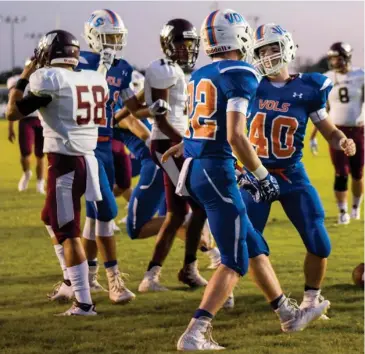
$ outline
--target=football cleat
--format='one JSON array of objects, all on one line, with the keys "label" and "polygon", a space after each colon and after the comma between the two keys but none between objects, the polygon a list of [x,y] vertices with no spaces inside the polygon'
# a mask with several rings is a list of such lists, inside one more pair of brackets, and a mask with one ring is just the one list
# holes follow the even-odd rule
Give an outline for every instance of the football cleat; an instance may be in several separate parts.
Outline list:
[{"label": "football cleat", "polygon": [[350,223],[350,215],[346,212],[344,213],[339,213],[338,218],[338,224],[341,225],[346,225]]},{"label": "football cleat", "polygon": [[214,270],[218,268],[218,267],[221,263],[221,258],[219,250],[217,247],[215,247],[210,250],[204,253],[207,254],[209,256],[210,260],[210,265],[206,268]]},{"label": "football cleat", "polygon": [[208,281],[201,276],[199,272],[197,264],[197,260],[195,260],[195,261],[185,266],[179,271],[178,276],[178,280],[192,288],[202,287],[207,285]]},{"label": "football cleat", "polygon": [[29,182],[32,176],[32,171],[29,170],[29,171],[24,172],[18,184],[18,191],[21,192],[27,189],[28,187]]},{"label": "football cleat", "polygon": [[118,222],[118,224],[126,224],[127,222],[127,216],[128,218],[127,214],[125,217],[121,218]]},{"label": "football cleat", "polygon": [[295,332],[304,330],[308,325],[310,323],[317,319],[327,311],[330,306],[330,303],[327,299],[318,304],[314,307],[309,307],[301,309],[298,306],[295,300],[288,298],[286,298],[282,305],[275,311],[278,315],[280,319],[282,331],[287,333],[291,332]]},{"label": "football cleat", "polygon": [[45,189],[45,182],[42,178],[41,180],[38,180],[36,184],[36,191],[41,194],[45,195],[46,194]]},{"label": "football cleat", "polygon": [[230,309],[234,308],[235,303],[234,298],[234,296],[233,291],[229,296],[226,301],[223,305],[222,308],[226,309]]},{"label": "football cleat", "polygon": [[[320,303],[324,301],[324,296],[320,295],[320,291],[315,291],[309,290],[304,292],[304,296],[302,301],[299,307],[301,309],[307,308],[311,308],[316,306]],[[323,314],[322,314],[319,319],[322,320],[328,320],[330,319],[327,315]]]},{"label": "football cleat", "polygon": [[148,291],[157,292],[167,291],[170,290],[160,284],[161,268],[160,266],[155,266],[150,269],[150,270],[146,272],[142,281],[139,285],[138,291],[141,292],[150,292]]},{"label": "football cleat", "polygon": [[221,350],[226,349],[213,340],[212,335],[212,330],[213,328],[209,320],[204,317],[200,317],[199,319],[192,319],[187,329],[179,339],[177,345],[177,350],[182,351],[191,351],[198,350],[202,351],[207,350]]},{"label": "football cleat", "polygon": [[61,281],[57,283],[56,283],[51,293],[46,295],[50,301],[57,301],[61,303],[64,303],[70,301],[74,296],[74,292],[71,285],[72,284],[68,285],[65,281]]},{"label": "football cleat", "polygon": [[125,285],[124,281],[119,271],[108,271],[107,269],[107,274],[109,286],[109,297],[112,302],[122,304],[127,303],[135,299],[135,294],[128,289]]},{"label": "football cleat", "polygon": [[360,220],[361,217],[361,213],[360,208],[353,208],[351,214],[351,219],[358,220]]},{"label": "football cleat", "polygon": [[94,304],[90,304],[80,303],[76,301],[75,301],[70,309],[62,313],[55,315],[58,316],[93,316],[97,315]]},{"label": "football cleat", "polygon": [[92,293],[104,292],[108,292],[98,281],[98,273],[99,267],[98,265],[96,266],[89,266],[89,274],[88,272],[90,291]]},{"label": "football cleat", "polygon": [[113,225],[113,231],[118,232],[122,231],[121,230],[117,225],[114,220],[112,221]]}]

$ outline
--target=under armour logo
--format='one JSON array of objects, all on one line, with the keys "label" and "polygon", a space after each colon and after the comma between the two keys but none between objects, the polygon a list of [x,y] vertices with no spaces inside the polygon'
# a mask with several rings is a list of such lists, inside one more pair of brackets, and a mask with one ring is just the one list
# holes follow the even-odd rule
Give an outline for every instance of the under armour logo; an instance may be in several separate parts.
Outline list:
[{"label": "under armour logo", "polygon": [[296,94],[298,93],[294,92],[293,95],[294,99],[295,97],[299,97],[301,99],[303,97],[303,93]]}]

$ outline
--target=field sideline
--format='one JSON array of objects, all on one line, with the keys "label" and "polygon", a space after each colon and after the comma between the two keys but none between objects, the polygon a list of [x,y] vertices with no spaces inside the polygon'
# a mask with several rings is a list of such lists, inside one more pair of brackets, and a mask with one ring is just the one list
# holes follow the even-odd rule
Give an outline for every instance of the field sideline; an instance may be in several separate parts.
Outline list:
[{"label": "field sideline", "polygon": [[[0,120],[1,173],[0,196],[0,354],[33,354],[50,353],[54,354],[99,353],[112,354],[147,353],[151,354],[175,352],[177,339],[184,330],[201,297],[202,291],[190,291],[177,281],[177,273],[182,264],[183,244],[177,239],[163,270],[162,282],[173,291],[167,293],[138,295],[134,302],[124,306],[112,305],[105,294],[99,294],[93,297],[100,315],[94,318],[59,318],[52,315],[66,310],[69,306],[48,302],[46,295],[61,277],[60,269],[48,236],[39,218],[43,197],[35,193],[35,179],[34,174],[29,190],[20,194],[17,190],[17,184],[21,174],[17,144],[11,145],[7,140],[6,122]],[[214,322],[214,337],[219,344],[229,347],[224,353],[270,354],[327,354],[341,354],[362,353],[364,348],[363,291],[352,285],[351,274],[353,268],[363,260],[364,227],[363,220],[340,227],[335,226],[337,213],[332,192],[333,172],[328,155],[327,143],[320,139],[320,156],[313,158],[307,146],[304,160],[313,183],[319,190],[327,215],[326,222],[332,241],[333,250],[329,260],[329,267],[323,291],[324,296],[331,301],[330,321],[316,323],[303,332],[291,335],[281,334],[277,319],[259,291],[246,276],[236,290],[236,308],[230,312],[221,311]],[[272,252],[271,258],[285,292],[300,301],[302,296],[303,286],[302,264],[305,251],[299,236],[278,205],[274,206],[265,234]],[[128,287],[135,292],[142,277],[152,252],[153,239],[132,242],[123,229],[118,235],[119,264],[122,271],[129,274]],[[199,253],[200,267],[204,276],[209,277],[211,271],[207,270],[208,260]],[[119,200],[120,211],[118,219],[125,214],[124,203]],[[101,268],[101,283],[106,285],[105,273]]]}]

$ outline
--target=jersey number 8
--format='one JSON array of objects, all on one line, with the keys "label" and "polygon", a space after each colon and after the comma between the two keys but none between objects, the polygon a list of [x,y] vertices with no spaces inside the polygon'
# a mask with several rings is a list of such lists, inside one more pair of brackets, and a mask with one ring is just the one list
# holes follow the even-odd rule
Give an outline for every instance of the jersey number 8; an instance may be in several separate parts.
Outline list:
[{"label": "jersey number 8", "polygon": [[[105,93],[105,89],[101,86],[91,86],[92,99],[90,96],[90,88],[87,86],[76,86],[77,100],[77,104],[76,119],[78,125],[84,125],[88,124],[92,119],[96,125],[103,126],[105,127],[107,125],[106,114],[106,103],[108,98]],[[87,96],[90,99],[86,99]]]},{"label": "jersey number 8", "polygon": [[[217,124],[216,120],[210,119],[217,111],[217,89],[211,80],[203,79],[195,86],[192,80],[188,85],[188,105],[189,127],[192,128],[192,133],[190,137],[190,130],[188,129],[186,133],[186,137],[194,139],[216,140]],[[195,97],[194,94],[194,85],[195,87]]]}]

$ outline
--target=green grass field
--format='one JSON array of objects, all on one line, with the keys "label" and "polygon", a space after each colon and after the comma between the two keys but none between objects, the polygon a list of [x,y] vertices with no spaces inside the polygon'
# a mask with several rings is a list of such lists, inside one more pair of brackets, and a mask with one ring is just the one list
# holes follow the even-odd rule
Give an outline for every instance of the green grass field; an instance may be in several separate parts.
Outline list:
[{"label": "green grass field", "polygon": [[[177,239],[164,268],[162,282],[172,290],[168,293],[137,295],[136,301],[124,306],[112,305],[105,294],[94,296],[99,316],[93,318],[59,318],[52,315],[67,310],[68,306],[48,302],[46,294],[61,277],[60,269],[47,233],[40,219],[43,197],[36,194],[34,176],[29,190],[20,194],[16,189],[21,172],[18,155],[18,146],[7,142],[6,122],[0,121],[1,172],[0,199],[0,354],[83,353],[119,353],[166,353],[175,351],[177,339],[184,330],[200,300],[203,291],[191,291],[177,282],[177,273],[182,264],[183,244]],[[335,225],[337,213],[332,192],[333,171],[329,160],[326,143],[320,140],[320,156],[313,158],[306,148],[304,160],[310,175],[322,198],[327,215],[326,222],[332,241],[333,250],[329,260],[327,277],[324,284],[323,293],[332,303],[329,314],[331,321],[317,322],[303,332],[291,335],[281,334],[278,320],[248,277],[242,279],[236,291],[236,308],[230,312],[221,311],[214,322],[214,337],[220,344],[228,347],[227,353],[272,354],[300,353],[313,354],[362,353],[364,348],[363,325],[363,291],[352,284],[351,275],[353,268],[363,260],[363,220],[340,228]],[[271,248],[271,258],[285,292],[300,301],[302,296],[303,286],[302,264],[305,251],[298,234],[286,218],[278,204],[273,209],[265,234]],[[123,230],[118,236],[119,263],[122,270],[130,275],[128,286],[136,292],[152,252],[154,239],[132,242]],[[201,271],[208,278],[211,273],[206,268],[209,260],[199,255]],[[119,201],[121,217],[125,212],[123,202]],[[105,274],[101,271],[101,283],[106,284]]]}]

